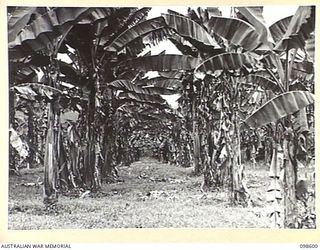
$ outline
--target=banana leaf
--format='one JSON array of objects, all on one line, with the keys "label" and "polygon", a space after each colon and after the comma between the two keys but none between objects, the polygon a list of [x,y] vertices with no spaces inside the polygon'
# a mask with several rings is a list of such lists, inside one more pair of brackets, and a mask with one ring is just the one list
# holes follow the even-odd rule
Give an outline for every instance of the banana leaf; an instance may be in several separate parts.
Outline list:
[{"label": "banana leaf", "polygon": [[275,122],[284,117],[288,115],[292,114],[309,105],[314,102],[314,95],[307,91],[290,91],[275,97],[267,102],[252,114],[245,120],[245,123],[252,127],[258,128],[269,123]]},{"label": "banana leaf", "polygon": [[127,45],[134,40],[147,34],[154,31],[162,28],[166,26],[166,24],[163,18],[161,17],[157,17],[140,23],[126,30],[122,33],[116,38],[107,46],[106,45],[105,50],[110,51],[119,51],[121,50]]},{"label": "banana leaf", "polygon": [[288,16],[276,22],[269,27],[269,29],[273,38],[276,44],[277,43],[284,37],[284,35],[287,30],[289,25],[292,18],[292,16]]},{"label": "banana leaf", "polygon": [[[16,37],[15,39],[8,44],[9,48],[10,49],[14,48],[28,42],[28,45],[32,47],[36,51],[37,51],[45,47],[48,43],[48,41],[61,35],[61,28],[65,25],[78,19],[88,12],[89,8],[68,8],[63,7],[50,10],[45,14],[40,16],[24,27],[23,28]],[[13,33],[17,33],[16,29]],[[37,45],[31,43],[36,42]],[[10,29],[8,32],[11,33]]]},{"label": "banana leaf", "polygon": [[206,60],[199,65],[195,70],[195,72],[201,72],[212,73],[217,70],[237,70],[245,67],[248,68],[254,68],[258,64],[258,60],[251,56],[247,54],[241,53],[225,53],[214,56]]},{"label": "banana leaf", "polygon": [[169,27],[173,29],[179,34],[187,40],[193,45],[198,48],[200,48],[203,46],[216,47],[220,47],[217,43],[203,27],[196,22],[186,17],[180,16],[181,15],[176,15],[164,14],[162,16],[166,22]]},{"label": "banana leaf", "polygon": [[15,40],[17,36],[29,22],[31,17],[36,11],[37,7],[17,7],[14,12],[12,12],[9,18],[8,23],[8,41],[9,43]]},{"label": "banana leaf", "polygon": [[139,57],[127,60],[120,63],[119,67],[129,70],[138,70],[146,72],[149,71],[183,71],[192,70],[196,68],[200,64],[201,60],[200,58],[194,58],[189,56],[175,55],[163,55],[157,56]]},{"label": "banana leaf", "polygon": [[261,43],[259,39],[259,34],[253,26],[247,22],[240,19],[215,16],[212,16],[208,23],[208,27],[210,34],[215,34],[226,39],[234,45],[239,46],[249,51],[252,51],[260,47]]},{"label": "banana leaf", "polygon": [[269,49],[272,49],[274,41],[267,26],[266,25],[263,15],[263,7],[236,7],[239,11],[249,22],[255,29],[259,34],[259,39],[262,43],[266,44]]},{"label": "banana leaf", "polygon": [[148,15],[152,8],[150,7],[144,7],[135,11],[131,14],[130,15],[126,21],[126,24],[127,22],[129,28],[132,27],[138,23],[143,21]]},{"label": "banana leaf", "polygon": [[281,92],[281,89],[277,83],[268,78],[267,78],[263,75],[259,75],[259,73],[255,74],[249,75],[248,76],[244,78],[246,82],[251,82],[255,85],[261,86],[263,89],[267,90],[271,90],[275,93]]},{"label": "banana leaf", "polygon": [[274,50],[283,51],[293,48],[299,49],[304,49],[306,41],[310,36],[310,33],[314,32],[315,26],[315,6],[300,6],[292,18],[286,32],[282,38],[275,47]]}]

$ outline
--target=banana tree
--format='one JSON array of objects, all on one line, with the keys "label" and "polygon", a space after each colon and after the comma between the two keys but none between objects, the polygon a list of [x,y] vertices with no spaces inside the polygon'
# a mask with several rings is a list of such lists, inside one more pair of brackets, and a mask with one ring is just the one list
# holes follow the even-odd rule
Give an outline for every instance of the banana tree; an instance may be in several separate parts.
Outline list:
[{"label": "banana tree", "polygon": [[[299,117],[301,117],[301,110],[303,111],[305,107],[313,103],[313,96],[310,92],[300,91],[292,91],[294,84],[298,80],[294,78],[294,70],[299,68],[294,64],[302,65],[297,61],[300,53],[308,60],[308,54],[305,46],[307,40],[314,30],[315,10],[314,6],[307,6],[305,7],[299,7],[297,11],[293,17],[283,19],[271,26],[269,30],[275,42],[272,52],[271,51],[266,55],[264,60],[270,79],[276,83],[280,89],[278,95],[254,112],[246,119],[246,123],[253,127],[260,127],[270,123],[282,123],[285,133],[283,134],[284,138],[280,138],[283,142],[284,158],[283,167],[285,172],[284,185],[284,203],[285,207],[284,216],[284,227],[289,228],[296,227],[296,200],[295,187],[297,180],[297,159],[295,154],[298,148],[297,144],[299,133],[294,124],[292,118],[296,112],[300,113]],[[282,62],[281,56],[286,55]],[[276,75],[273,70],[277,71]],[[306,90],[304,86],[302,89]],[[280,142],[278,137],[278,144]],[[276,155],[272,157],[276,158]]]},{"label": "banana tree", "polygon": [[[59,66],[57,62],[57,56],[63,40],[71,29],[74,23],[83,18],[88,12],[89,8],[79,8],[75,9],[67,8],[49,8],[17,7],[14,11],[9,14],[8,25],[8,40],[10,69],[14,65],[18,65],[19,73],[31,66],[42,70],[46,79],[46,85],[54,89],[59,91],[60,85],[58,78],[59,72]],[[60,131],[60,120],[59,95],[54,95],[51,101],[48,105],[48,128],[45,155],[44,201],[47,206],[56,202],[58,194],[58,172],[61,168],[60,155],[60,144],[61,140]]]},{"label": "banana tree", "polygon": [[[60,111],[60,81],[66,81],[82,88],[89,89],[89,98],[87,110],[88,114],[87,125],[87,142],[84,160],[84,174],[86,185],[92,188],[99,188],[99,169],[97,171],[98,153],[96,141],[102,138],[95,138],[100,117],[95,114],[96,108],[101,100],[100,85],[101,80],[109,81],[113,80],[113,74],[109,67],[114,61],[114,56],[103,50],[103,46],[113,40],[123,31],[144,19],[150,7],[139,10],[135,8],[18,8],[10,16],[8,23],[9,29],[9,46],[10,68],[18,64],[16,76],[21,78],[22,71],[26,72],[31,67],[41,69],[44,73],[47,85],[56,91],[49,105],[49,119],[46,148],[45,177],[45,203],[51,204],[56,200],[58,191],[58,170],[62,168],[59,164],[61,150],[60,121],[59,117]],[[73,64],[69,65],[56,59],[61,53],[68,54]],[[133,55],[140,52],[143,46],[139,46],[139,42],[135,42],[128,53]],[[92,25],[95,29],[90,29],[86,37],[80,34]]]},{"label": "banana tree", "polygon": [[[212,63],[207,62],[207,65],[202,65],[200,71],[210,74],[217,73],[221,75],[218,70],[229,70],[228,75],[232,75],[237,74],[244,75],[258,71],[263,74],[267,73],[268,77],[263,82],[273,86],[272,90],[288,91],[288,74],[290,71],[288,61],[289,48],[303,46],[303,41],[308,37],[314,28],[314,7],[300,7],[292,20],[288,23],[288,18],[277,23],[269,29],[265,26],[262,13],[263,8],[259,7],[255,8],[240,7],[236,8],[238,15],[242,14],[243,19],[237,18],[227,18],[219,16],[215,14],[210,17],[209,13],[201,12],[202,20],[207,20],[205,24],[209,33],[218,36],[223,40],[219,43],[223,49],[241,51],[241,53],[231,54],[224,59],[231,62],[230,66],[223,60]],[[284,64],[288,66],[284,71],[281,60],[281,51],[286,46],[287,59]],[[274,37],[283,38],[282,40],[274,45]],[[265,59],[257,63],[258,55],[262,54]],[[256,59],[246,61],[249,55]],[[291,59],[291,66],[295,62]],[[225,63],[225,68],[221,67]],[[236,178],[233,183],[236,184]],[[249,66],[256,66],[247,68]],[[256,83],[260,84],[261,81]]]}]

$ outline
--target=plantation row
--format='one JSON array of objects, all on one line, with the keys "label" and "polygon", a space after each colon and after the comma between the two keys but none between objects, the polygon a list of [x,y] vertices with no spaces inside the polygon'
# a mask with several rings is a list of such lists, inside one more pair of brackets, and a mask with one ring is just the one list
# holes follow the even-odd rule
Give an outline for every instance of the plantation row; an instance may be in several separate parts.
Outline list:
[{"label": "plantation row", "polygon": [[[314,42],[315,6],[298,7],[295,15],[284,18],[267,28],[263,16],[263,7],[232,7],[231,17],[223,17],[218,8],[190,9],[186,16],[171,10],[156,18],[148,19],[149,8],[82,8],[8,7],[8,30],[10,105],[10,171],[17,174],[22,167],[44,166],[44,204],[50,208],[58,201],[58,194],[82,188],[97,192],[103,183],[116,180],[118,169],[135,161],[142,155],[152,155],[165,162],[169,161],[183,167],[193,167],[195,175],[204,175],[202,189],[227,188],[230,193],[230,203],[246,205],[250,200],[250,194],[244,182],[244,162],[249,161],[254,162],[259,159],[270,164],[270,185],[268,195],[271,209],[270,214],[276,227],[301,227],[301,221],[297,221],[296,185],[298,181],[298,163],[309,165],[314,156]],[[145,50],[164,40],[170,40],[182,54],[169,56],[165,51],[156,56]],[[163,96],[179,94],[178,109],[172,109]],[[297,197],[305,203],[307,191]],[[278,207],[283,197],[284,211]],[[157,72],[153,78],[148,72]],[[283,217],[283,226],[278,218]]]}]

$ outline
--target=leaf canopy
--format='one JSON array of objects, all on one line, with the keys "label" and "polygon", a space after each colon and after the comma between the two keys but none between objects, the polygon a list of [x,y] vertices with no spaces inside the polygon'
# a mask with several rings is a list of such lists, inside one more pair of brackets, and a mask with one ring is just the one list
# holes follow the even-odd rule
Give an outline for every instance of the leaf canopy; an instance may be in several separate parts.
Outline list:
[{"label": "leaf canopy", "polygon": [[251,127],[257,128],[270,123],[275,122],[284,117],[288,115],[292,114],[309,105],[314,102],[314,95],[307,91],[290,91],[275,97],[267,102],[263,105],[246,119],[245,122],[247,124]]}]

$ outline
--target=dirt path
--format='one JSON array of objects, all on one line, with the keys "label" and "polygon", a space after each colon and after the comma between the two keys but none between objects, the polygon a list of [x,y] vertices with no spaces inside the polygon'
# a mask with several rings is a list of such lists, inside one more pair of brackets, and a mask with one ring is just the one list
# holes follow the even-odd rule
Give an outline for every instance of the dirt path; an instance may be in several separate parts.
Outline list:
[{"label": "dirt path", "polygon": [[[110,184],[104,184],[100,193],[92,196],[88,195],[82,198],[60,197],[56,213],[47,213],[43,208],[41,196],[41,188],[21,186],[20,183],[36,181],[38,177],[43,175],[42,170],[27,172],[21,177],[14,177],[10,179],[9,203],[9,229],[16,229],[86,228],[161,228],[165,227],[172,228],[200,227],[209,228],[233,228],[268,227],[264,207],[230,207],[227,198],[227,194],[223,192],[203,194],[200,189],[202,177],[192,177],[192,169],[187,169],[167,164],[160,163],[153,159],[143,159],[127,167],[120,167],[119,174],[124,181]],[[262,182],[266,169],[247,170],[248,182],[251,191],[258,195],[263,197],[263,193],[266,188]]]}]

